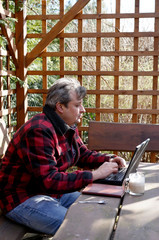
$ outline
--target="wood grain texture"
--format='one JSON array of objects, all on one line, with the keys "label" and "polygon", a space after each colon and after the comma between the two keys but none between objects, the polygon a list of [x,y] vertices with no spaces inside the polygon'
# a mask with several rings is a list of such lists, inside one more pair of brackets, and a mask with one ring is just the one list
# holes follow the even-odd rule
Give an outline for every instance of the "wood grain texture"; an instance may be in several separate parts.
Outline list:
[{"label": "wood grain texture", "polygon": [[[80,239],[82,240],[86,239],[93,240],[98,239],[103,240],[107,240],[109,239],[112,232],[113,227],[120,203],[120,198],[100,197],[94,196],[81,195],[68,211],[68,212],[64,221],[62,225],[55,235],[53,239],[55,240],[59,240],[63,239],[68,240]],[[106,200],[107,204],[106,205],[98,204],[81,204],[77,202],[80,200],[100,200],[99,199]]]},{"label": "wood grain texture", "polygon": [[111,151],[109,150],[120,151],[134,151],[136,146],[148,138],[150,138],[150,141],[146,149],[146,151],[158,152],[159,150],[159,134],[158,136],[159,129],[159,125],[157,124],[149,124],[129,123],[125,124],[121,123],[115,123],[97,122],[93,121],[89,123],[88,144],[88,148],[92,150],[106,150]]},{"label": "wood grain texture", "polygon": [[158,202],[159,196],[159,164],[152,164],[146,163],[141,165],[140,170],[145,173],[146,181],[145,187],[145,191],[144,195],[140,196],[131,196],[128,194],[125,195],[122,208],[120,214],[119,220],[115,234],[114,240],[127,240],[129,239],[134,240],[138,239],[139,240],[147,240],[149,239],[154,240],[158,240],[159,236],[159,227],[158,229],[159,221],[159,206]]}]

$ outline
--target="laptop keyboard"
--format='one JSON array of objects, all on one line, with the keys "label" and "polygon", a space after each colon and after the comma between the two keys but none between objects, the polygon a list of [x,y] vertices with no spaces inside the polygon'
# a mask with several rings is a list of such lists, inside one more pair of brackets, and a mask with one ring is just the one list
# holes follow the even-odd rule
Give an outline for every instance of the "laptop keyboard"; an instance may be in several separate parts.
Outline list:
[{"label": "laptop keyboard", "polygon": [[122,181],[124,175],[127,168],[121,168],[117,173],[113,174],[113,173],[109,175],[106,179],[107,180],[113,180],[118,181]]}]

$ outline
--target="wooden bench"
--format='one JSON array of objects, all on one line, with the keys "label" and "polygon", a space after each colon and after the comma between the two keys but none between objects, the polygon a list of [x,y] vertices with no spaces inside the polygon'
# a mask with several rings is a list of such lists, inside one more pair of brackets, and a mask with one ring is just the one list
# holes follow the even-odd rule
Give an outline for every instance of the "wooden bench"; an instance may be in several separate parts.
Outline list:
[{"label": "wooden bench", "polygon": [[89,123],[88,140],[88,148],[92,150],[101,151],[118,151],[133,152],[135,149],[136,145],[140,144],[140,143],[150,137],[150,141],[146,149],[147,152],[151,152],[151,162],[156,162],[157,154],[159,151],[159,125],[157,124],[150,124],[128,123],[127,124],[121,123],[112,123],[100,122],[92,121]]},{"label": "wooden bench", "polygon": [[[0,239],[5,240],[19,240],[28,235],[28,236],[32,237],[31,236],[35,238],[38,237],[37,239],[41,239],[40,237],[44,235],[36,232],[35,232],[28,228],[23,226],[24,225],[17,224],[3,216],[0,209]],[[0,159],[4,154],[5,152],[7,147],[10,140],[4,120],[0,119]]]},{"label": "wooden bench", "polygon": [[[60,239],[71,240],[80,239],[82,240],[87,239],[92,240],[97,239],[104,240],[113,239],[115,226],[119,215],[123,199],[121,198],[115,198],[99,196],[87,195],[82,194],[77,200],[69,209],[65,219],[63,223],[55,235],[53,239],[56,240],[62,240]],[[151,157],[155,157],[157,152],[159,152],[159,125],[147,124],[139,124],[135,123],[133,124],[111,123],[91,121],[89,125],[88,138],[88,148],[92,150],[103,151],[120,151],[133,152],[137,144],[138,144],[150,137],[150,141],[147,147],[147,151],[151,151],[152,155]],[[79,200],[94,200],[105,199],[108,204],[104,206],[95,205],[87,204],[82,204],[84,205],[78,203]]]}]

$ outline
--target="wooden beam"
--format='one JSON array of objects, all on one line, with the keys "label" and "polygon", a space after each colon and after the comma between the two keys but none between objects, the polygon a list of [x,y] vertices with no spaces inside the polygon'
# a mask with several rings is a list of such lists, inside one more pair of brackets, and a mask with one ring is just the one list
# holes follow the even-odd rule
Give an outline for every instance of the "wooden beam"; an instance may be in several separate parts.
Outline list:
[{"label": "wooden beam", "polygon": [[61,52],[63,51],[57,52],[44,52],[39,56],[42,57],[54,57],[52,56],[59,57],[64,57],[69,56],[73,57],[92,56],[125,56],[157,56],[159,55],[159,51],[158,50],[154,51],[121,51],[115,50],[117,51],[88,51],[90,52],[86,51],[78,52],[80,51],[74,52]]},{"label": "wooden beam", "polygon": [[[121,95],[140,95],[159,96],[159,90],[116,90],[112,89],[114,90],[87,90],[87,95],[90,94],[94,94],[94,95],[98,94],[105,95],[114,95],[112,94]],[[47,94],[48,90],[49,89],[29,89],[28,88],[27,93],[36,94]],[[8,90],[3,90],[6,91]]]},{"label": "wooden beam", "polygon": [[[110,38],[117,37],[127,37],[131,38],[136,37],[158,37],[159,33],[157,32],[98,32],[85,32],[87,33],[82,32],[78,33],[79,32],[75,33],[60,32],[57,36],[59,38],[89,38],[106,37]],[[45,34],[41,33],[33,33],[29,34],[28,32],[27,37],[28,38],[45,38],[46,36]]]},{"label": "wooden beam", "polygon": [[[26,1],[28,0],[23,0],[23,10],[21,11],[17,11],[16,14],[16,18],[18,19],[18,23],[16,25],[15,40],[18,52],[18,66],[16,69],[16,76],[20,78],[25,83],[27,78],[27,69],[25,66],[25,58],[27,51],[26,31]],[[26,84],[23,85],[23,87],[20,86],[18,82],[17,84],[16,89],[17,113],[17,129],[21,126],[26,122],[28,118],[27,113],[27,88]],[[20,0],[15,0],[16,5],[18,5],[19,1]]]},{"label": "wooden beam", "polygon": [[[14,42],[11,30],[10,31],[9,27],[3,26],[5,25],[0,24],[2,32],[2,33],[4,36],[5,37],[6,37],[8,45],[8,49],[10,54],[12,57],[14,63],[16,67],[18,66],[18,62],[16,56],[16,50],[17,52],[16,45],[15,46]],[[4,20],[4,18],[5,20],[7,16],[5,15],[6,11],[4,9],[2,5],[2,3],[0,0],[0,18]]]},{"label": "wooden beam", "polygon": [[[133,108],[129,109],[118,109],[102,108],[89,108],[87,107],[85,108],[86,112],[91,113],[108,113],[112,114],[116,113],[121,114],[150,114],[150,115],[154,114],[158,115],[159,114],[159,110],[157,109],[131,109]],[[38,112],[42,112],[42,107],[29,107],[28,106],[27,111],[35,112],[33,111]]]},{"label": "wooden beam", "polygon": [[50,31],[50,32],[45,35],[45,36],[36,46],[31,52],[27,54],[26,59],[26,67],[28,67],[31,62],[33,62],[35,58],[37,58],[57,35],[61,32],[64,28],[82,9],[90,0],[78,0],[76,3],[57,23]]},{"label": "wooden beam", "polygon": [[16,54],[15,54],[17,50],[16,51],[16,47],[14,43],[13,44],[13,39],[12,34],[9,28],[1,25],[2,34],[3,34],[5,38],[6,36],[7,41],[9,54],[10,54],[16,67],[18,67],[18,62],[16,56]]},{"label": "wooden beam", "polygon": [[[159,16],[159,12],[151,13],[122,13],[104,14],[100,14],[102,13],[96,14],[80,14],[80,13],[76,15],[75,19],[104,19],[125,18],[158,18]],[[55,20],[60,19],[60,15],[51,15],[47,14],[49,15],[28,15],[26,16],[26,20]]]},{"label": "wooden beam", "polygon": [[96,76],[98,75],[103,76],[159,76],[159,71],[68,71],[64,70],[60,71],[54,70],[56,71],[52,71],[36,70],[38,71],[32,70],[28,70],[27,74],[30,75],[78,75],[91,76],[89,75]]}]

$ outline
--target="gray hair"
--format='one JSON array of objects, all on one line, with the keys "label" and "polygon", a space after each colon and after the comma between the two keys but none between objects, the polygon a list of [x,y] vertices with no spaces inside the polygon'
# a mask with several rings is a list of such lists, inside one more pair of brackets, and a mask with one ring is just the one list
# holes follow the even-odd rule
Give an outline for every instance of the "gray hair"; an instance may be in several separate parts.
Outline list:
[{"label": "gray hair", "polygon": [[70,93],[71,91],[75,91],[77,95],[77,99],[79,99],[79,100],[85,97],[86,93],[86,91],[85,87],[81,86],[78,80],[65,78],[61,78],[57,80],[56,80],[54,84],[49,88],[48,93],[46,99],[45,105],[48,105],[53,108],[56,109],[56,103],[59,102],[67,107],[67,105],[71,100]]}]

